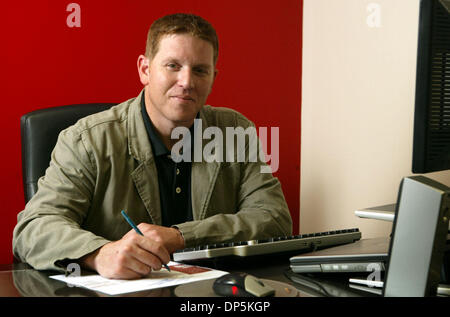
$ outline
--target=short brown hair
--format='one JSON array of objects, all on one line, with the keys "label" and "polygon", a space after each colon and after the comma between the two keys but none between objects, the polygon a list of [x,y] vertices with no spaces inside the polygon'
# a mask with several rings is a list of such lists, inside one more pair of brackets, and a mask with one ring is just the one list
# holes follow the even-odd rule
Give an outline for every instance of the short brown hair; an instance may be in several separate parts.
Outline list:
[{"label": "short brown hair", "polygon": [[165,16],[153,22],[148,32],[145,55],[149,58],[153,58],[157,54],[159,47],[159,43],[162,37],[166,35],[177,34],[188,34],[206,41],[212,44],[214,51],[214,64],[217,62],[219,45],[217,35],[215,30],[210,23],[201,17],[193,14],[179,13]]}]

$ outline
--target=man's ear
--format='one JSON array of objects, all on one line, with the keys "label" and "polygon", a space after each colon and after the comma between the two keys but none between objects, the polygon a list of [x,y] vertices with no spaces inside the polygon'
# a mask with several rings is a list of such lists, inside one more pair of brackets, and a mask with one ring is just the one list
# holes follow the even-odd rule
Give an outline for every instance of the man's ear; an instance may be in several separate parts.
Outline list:
[{"label": "man's ear", "polygon": [[214,74],[214,82],[216,78],[218,73],[218,69],[216,68],[215,67]]},{"label": "man's ear", "polygon": [[218,69],[215,69],[214,71],[213,80],[209,91],[209,95],[212,91],[212,89],[214,85],[214,83],[218,73]]},{"label": "man's ear", "polygon": [[149,80],[149,69],[150,63],[149,58],[143,55],[140,55],[137,60],[137,64],[138,72],[141,83],[145,86],[148,84]]}]

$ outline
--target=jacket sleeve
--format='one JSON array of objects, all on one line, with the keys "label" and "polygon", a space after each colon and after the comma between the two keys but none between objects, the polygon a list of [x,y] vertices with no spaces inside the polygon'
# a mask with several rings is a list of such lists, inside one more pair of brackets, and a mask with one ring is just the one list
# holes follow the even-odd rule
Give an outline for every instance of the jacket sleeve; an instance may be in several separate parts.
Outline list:
[{"label": "jacket sleeve", "polygon": [[61,132],[56,145],[52,153],[50,165],[45,174],[38,182],[38,191],[28,203],[23,211],[18,214],[18,221],[13,233],[13,253],[20,260],[28,263],[36,269],[42,270],[46,269],[63,270],[62,263],[68,260],[77,259],[97,249],[109,241],[88,231],[81,229],[81,225],[89,209],[95,184],[96,172],[87,152],[82,138],[82,134],[77,132],[73,127]]},{"label": "jacket sleeve", "polygon": [[246,241],[250,240],[281,236],[288,236],[292,234],[292,220],[278,180],[274,178],[270,180],[264,180],[259,186],[255,186],[258,180],[258,176],[253,173],[243,185],[243,189],[240,194],[245,196],[242,201],[238,211],[234,214],[230,214],[220,213],[201,220],[196,220],[179,224],[175,226],[180,230],[185,240],[186,247],[192,247],[198,245],[203,245],[231,241]]},{"label": "jacket sleeve", "polygon": [[[232,165],[239,171],[230,173],[224,172],[225,182],[238,182],[230,186],[221,186],[224,190],[221,200],[226,199],[226,195],[234,195],[226,187],[238,188],[235,211],[231,213],[218,213],[202,219],[175,225],[184,236],[186,247],[230,241],[243,241],[280,236],[288,236],[292,234],[292,220],[279,180],[270,173],[261,173],[261,167],[267,167],[266,163],[259,160],[251,163],[246,156],[246,161]],[[239,125],[245,127],[254,126],[251,122],[239,115]],[[249,145],[247,141],[246,146],[247,154]]]}]

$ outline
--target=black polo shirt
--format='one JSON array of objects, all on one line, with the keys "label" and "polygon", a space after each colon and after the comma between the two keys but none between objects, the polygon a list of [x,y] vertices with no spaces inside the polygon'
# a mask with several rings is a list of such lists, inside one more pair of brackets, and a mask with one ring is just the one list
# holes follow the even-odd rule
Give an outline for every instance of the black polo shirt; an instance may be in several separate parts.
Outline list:
[{"label": "black polo shirt", "polygon": [[[174,162],[171,157],[169,151],[158,135],[146,111],[144,94],[142,94],[141,110],[147,132],[152,148],[156,165],[160,195],[162,218],[162,225],[169,227],[173,225],[193,220],[192,212],[191,191],[191,171],[192,163],[182,161],[178,163]],[[193,127],[191,127],[191,142],[193,141]],[[194,145],[191,143],[191,149]]]}]

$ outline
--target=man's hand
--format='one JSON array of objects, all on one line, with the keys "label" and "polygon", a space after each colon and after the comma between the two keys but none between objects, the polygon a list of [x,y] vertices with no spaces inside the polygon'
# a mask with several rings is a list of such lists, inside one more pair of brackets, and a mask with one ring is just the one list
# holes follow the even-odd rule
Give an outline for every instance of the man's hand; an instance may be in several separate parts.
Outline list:
[{"label": "man's hand", "polygon": [[136,233],[133,228],[123,238],[117,241],[108,243],[102,247],[80,259],[80,263],[85,267],[97,271],[102,277],[117,279],[131,279],[140,278],[147,275],[153,270],[160,270],[162,266],[170,261],[170,255],[167,249],[162,242],[153,239],[146,236],[142,236]]},{"label": "man's hand", "polygon": [[130,279],[139,278],[147,275],[153,270],[160,270],[162,266],[170,261],[170,254],[179,249],[184,249],[184,240],[179,229],[159,226],[145,223],[140,223],[138,227],[144,236],[137,234],[134,229],[130,230],[127,234],[117,241],[108,243],[95,251],[81,258],[80,261],[83,267],[96,271],[103,277],[119,279]]},{"label": "man's hand", "polygon": [[184,239],[181,233],[178,229],[171,227],[165,227],[146,223],[142,223],[137,226],[146,238],[147,237],[154,241],[162,243],[167,250],[171,254],[177,250],[182,249],[185,247]]}]

